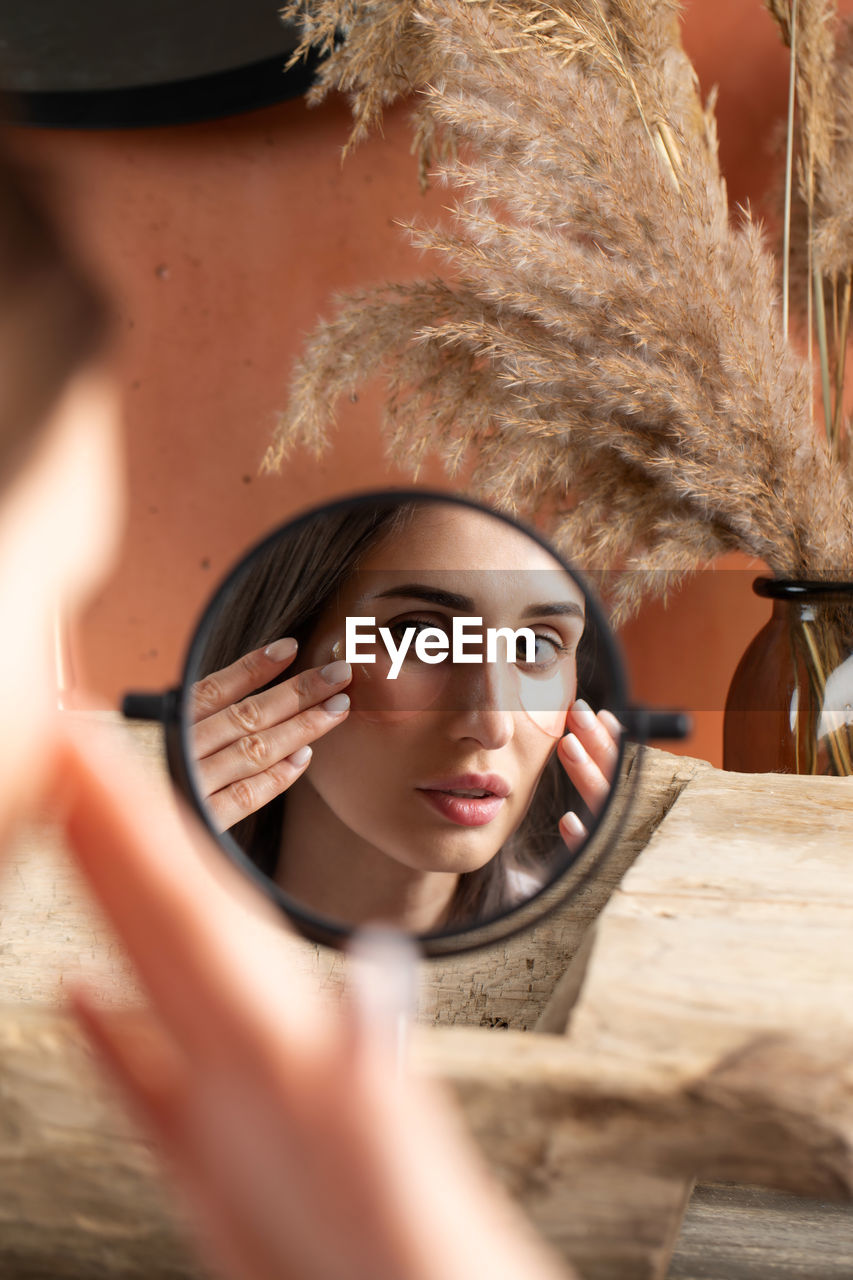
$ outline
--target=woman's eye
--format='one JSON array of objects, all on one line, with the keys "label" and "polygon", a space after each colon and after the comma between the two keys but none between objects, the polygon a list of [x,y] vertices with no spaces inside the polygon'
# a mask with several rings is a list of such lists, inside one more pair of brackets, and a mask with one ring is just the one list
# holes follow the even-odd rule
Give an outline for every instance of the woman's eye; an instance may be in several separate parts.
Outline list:
[{"label": "woman's eye", "polygon": [[[433,620],[407,618],[389,624],[388,629],[395,645],[399,648],[402,643],[407,645],[404,662],[419,661],[415,648],[418,636],[425,630],[444,630]],[[410,633],[407,641],[406,634]]]},{"label": "woman's eye", "polygon": [[[561,658],[567,655],[569,651],[567,646],[558,637],[545,633],[535,633],[535,641],[534,658],[533,662],[518,660],[517,665],[526,671],[539,672],[549,669]],[[521,652],[524,653],[523,646]]]}]

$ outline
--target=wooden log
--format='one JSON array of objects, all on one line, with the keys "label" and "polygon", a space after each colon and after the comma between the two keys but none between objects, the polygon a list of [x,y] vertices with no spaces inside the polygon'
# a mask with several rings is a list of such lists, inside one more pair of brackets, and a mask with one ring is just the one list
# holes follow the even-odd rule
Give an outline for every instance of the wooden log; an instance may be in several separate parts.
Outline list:
[{"label": "wooden log", "polygon": [[[687,1192],[694,1177],[755,1183],[803,1194],[845,1198],[853,1185],[853,980],[849,963],[853,921],[853,867],[847,851],[853,832],[853,788],[844,780],[722,775],[705,766],[651,756],[663,782],[648,790],[642,855],[631,850],[605,869],[614,878],[634,862],[603,911],[581,900],[542,926],[550,952],[524,988],[532,938],[514,940],[494,952],[501,989],[485,954],[434,963],[428,1021],[453,1020],[453,1027],[424,1027],[417,1043],[418,1061],[455,1087],[473,1131],[496,1171],[543,1230],[591,1280],[649,1280],[664,1275]],[[152,1181],[151,1157],[95,1083],[73,1027],[28,1000],[56,1000],[67,968],[86,956],[118,999],[129,999],[134,989],[108,931],[87,903],[58,850],[45,860],[43,838],[31,832],[20,846],[1,897],[4,952],[0,953],[0,1017],[0,1210],[20,1225],[8,1234],[0,1272],[8,1276],[132,1275],[144,1256],[147,1277],[182,1276],[188,1267]],[[571,957],[591,920],[598,924],[581,982],[559,985],[559,965]],[[534,1015],[566,1034],[495,1033],[479,1026],[493,1008],[507,1024],[530,1025]],[[304,947],[302,959],[336,989],[341,966]]]},{"label": "wooden log", "polygon": [[[766,1173],[769,1159],[829,1171],[837,1192],[839,1173],[850,1186],[850,1156],[842,1153],[833,1121],[811,1124],[816,1110],[743,1111],[743,1098],[678,1095],[633,1081],[631,1088],[567,1047],[564,1038],[454,1028],[423,1031],[415,1053],[422,1068],[452,1083],[469,1123],[496,1173],[551,1241],[578,1265],[582,1275],[607,1278],[663,1275],[689,1186],[684,1172],[699,1163],[720,1175]],[[74,1024],[41,1008],[0,1008],[0,1273],[12,1280],[34,1277],[182,1278],[194,1274],[171,1203],[160,1192],[156,1163],[94,1071]],[[818,1096],[838,1115],[845,1098],[836,1061],[819,1082]],[[760,1153],[750,1164],[743,1157],[749,1148]]]},{"label": "wooden log", "polygon": [[697,1187],[688,1209],[681,1235],[677,1241],[667,1280],[803,1280],[818,1277],[822,1280],[848,1280],[853,1273],[853,1217],[848,1206],[820,1200],[812,1201],[757,1187],[712,1184]]},{"label": "wooden log", "polygon": [[[611,1077],[642,1082],[666,1104],[660,1109],[648,1095],[643,1133],[630,1138],[631,1163],[690,1174],[789,1189],[803,1195],[849,1197],[851,1189],[853,982],[849,964],[853,923],[853,781],[722,774],[708,769],[696,774],[613,896],[597,927],[595,946],[569,1023],[568,1044]],[[660,1275],[651,1253],[624,1274]],[[664,1211],[658,1220],[661,1241],[671,1232],[671,1218]],[[607,1274],[604,1258],[592,1263],[588,1274]],[[607,1160],[602,1147],[595,1161]]]},{"label": "wooden log", "polygon": [[0,1007],[0,1274],[7,1280],[186,1280],[200,1273],[184,1243],[172,1200],[163,1193],[158,1164],[92,1065],[78,1029],[68,1020],[35,1005],[28,1007]]},{"label": "wooden log", "polygon": [[[589,928],[603,909],[619,881],[690,778],[706,766],[661,752],[649,752],[641,772],[632,807],[616,846],[592,882],[534,929],[486,950],[425,962],[421,967],[421,1021],[525,1030],[534,1027]],[[120,1001],[134,998],[135,987],[121,951],[66,854],[56,831],[46,822],[25,827],[4,856],[6,869],[0,887],[0,1002],[55,1004],[60,1001],[67,970],[84,971],[106,997]],[[131,726],[109,712],[95,717],[105,730],[129,742],[165,793],[171,796],[159,727],[135,721]],[[340,953],[305,944],[294,960],[332,996],[340,992],[344,979],[344,964]]]}]

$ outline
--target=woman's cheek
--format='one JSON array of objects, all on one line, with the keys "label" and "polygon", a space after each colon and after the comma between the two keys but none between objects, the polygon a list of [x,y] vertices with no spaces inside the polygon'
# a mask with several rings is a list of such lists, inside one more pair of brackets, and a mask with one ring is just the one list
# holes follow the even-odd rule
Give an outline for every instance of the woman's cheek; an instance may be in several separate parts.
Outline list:
[{"label": "woman's cheek", "polygon": [[532,724],[551,739],[559,739],[565,732],[567,715],[576,695],[576,675],[574,669],[567,671],[559,668],[549,677],[529,676],[517,669],[519,688],[518,697],[519,707],[526,715]]},{"label": "woman's cheek", "polygon": [[350,813],[363,810],[365,804],[376,804],[376,786],[398,769],[406,747],[400,740],[412,718],[407,715],[395,719],[393,715],[358,711],[359,682],[355,671],[347,691],[351,698],[351,711],[341,722],[312,744],[313,757],[306,772],[306,780],[316,788],[335,812]]},{"label": "woman's cheek", "polygon": [[391,665],[387,657],[378,657],[374,664],[354,664],[352,681],[348,689],[352,707],[350,714],[368,723],[389,725],[404,722],[435,706],[447,684],[447,677],[442,668],[405,662],[395,678],[391,676]]},{"label": "woman's cheek", "polygon": [[561,737],[565,731],[566,720],[569,706],[561,710],[531,710],[527,712],[530,721],[548,737],[554,739]]},{"label": "woman's cheek", "polygon": [[[378,650],[374,662],[352,662],[352,679],[346,690],[352,706],[347,721],[360,720],[370,724],[392,723],[409,718],[413,713],[411,688],[404,675],[395,679],[390,678],[391,665],[387,655]],[[337,636],[328,649],[329,660],[337,660],[344,657],[345,650],[343,637]]]}]

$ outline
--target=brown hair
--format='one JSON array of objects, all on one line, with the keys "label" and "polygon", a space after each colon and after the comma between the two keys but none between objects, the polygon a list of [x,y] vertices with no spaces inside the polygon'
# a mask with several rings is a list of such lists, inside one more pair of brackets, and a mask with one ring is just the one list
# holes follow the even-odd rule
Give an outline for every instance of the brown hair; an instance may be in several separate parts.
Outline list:
[{"label": "brown hair", "polygon": [[[247,568],[218,596],[193,679],[199,679],[234,662],[244,654],[284,636],[293,636],[302,648],[331,599],[355,571],[366,553],[406,524],[425,506],[424,501],[391,500],[355,506],[347,505],[313,515],[293,529],[274,536],[251,556]],[[446,925],[467,924],[499,915],[518,901],[507,873],[510,868],[555,871],[563,869],[569,858],[558,832],[559,817],[570,808],[588,817],[579,797],[553,754],[532,804],[518,832],[482,869],[460,875]],[[264,873],[273,876],[277,862],[285,795],[235,825],[229,833]]]},{"label": "brown hair", "polygon": [[104,341],[108,317],[103,301],[62,240],[62,236],[35,193],[33,180],[0,148],[0,356],[3,370],[0,379],[0,487],[4,487],[25,461],[52,406],[72,374],[92,359]]}]

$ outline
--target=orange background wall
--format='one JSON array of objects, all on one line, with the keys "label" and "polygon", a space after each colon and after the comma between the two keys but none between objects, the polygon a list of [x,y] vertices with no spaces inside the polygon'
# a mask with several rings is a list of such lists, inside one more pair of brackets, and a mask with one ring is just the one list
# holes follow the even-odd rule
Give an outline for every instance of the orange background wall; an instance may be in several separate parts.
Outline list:
[{"label": "orange background wall", "polygon": [[[76,662],[90,684],[112,703],[125,687],[159,688],[176,680],[191,626],[216,581],[245,545],[292,512],[325,496],[406,479],[383,462],[375,394],[345,407],[333,450],[321,461],[295,456],[280,476],[258,475],[258,466],[285,394],[291,361],[334,291],[390,278],[415,277],[424,267],[393,221],[440,208],[441,193],[419,196],[405,109],[389,113],[383,138],[373,138],[341,166],[349,114],[340,100],[309,112],[301,100],[225,121],[163,129],[99,133],[17,129],[21,150],[55,185],[69,224],[117,299],[121,322],[119,356],[125,393],[130,495],[126,542],[119,570],[91,610],[74,642]],[[623,633],[634,696],[654,703],[692,707],[697,731],[684,750],[721,763],[721,714],[727,685],[740,653],[769,611],[751,594],[746,560],[736,557],[689,582],[666,610],[654,604]],[[778,132],[785,112],[787,60],[760,0],[692,0],[686,7],[684,39],[706,92],[718,82],[722,159],[733,204],[749,201],[760,213],[771,209],[768,190],[779,170]],[[448,487],[437,468],[424,479]]]}]

